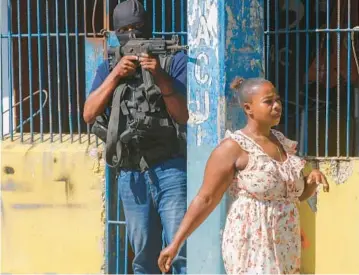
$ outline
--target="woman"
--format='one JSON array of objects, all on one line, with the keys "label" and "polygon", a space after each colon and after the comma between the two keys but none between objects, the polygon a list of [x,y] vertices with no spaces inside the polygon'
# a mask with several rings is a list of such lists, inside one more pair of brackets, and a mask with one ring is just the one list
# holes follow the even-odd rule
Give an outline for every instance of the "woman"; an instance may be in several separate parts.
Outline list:
[{"label": "woman", "polygon": [[190,206],[172,243],[161,252],[158,262],[161,272],[167,272],[173,259],[186,239],[208,216],[215,208],[228,188],[235,199],[229,211],[223,236],[222,253],[226,272],[230,274],[278,274],[299,273],[300,267],[301,243],[300,232],[299,213],[295,203],[305,200],[314,194],[318,184],[323,184],[324,191],[329,191],[329,186],[324,175],[319,170],[313,170],[307,175],[302,174],[305,161],[294,155],[297,143],[288,139],[281,133],[270,128],[279,124],[282,111],[282,106],[275,88],[270,81],[260,78],[244,80],[240,78],[236,78],[230,87],[238,94],[240,103],[248,119],[247,124],[244,128],[233,133],[227,131],[226,137],[211,154],[206,166],[203,184]]}]

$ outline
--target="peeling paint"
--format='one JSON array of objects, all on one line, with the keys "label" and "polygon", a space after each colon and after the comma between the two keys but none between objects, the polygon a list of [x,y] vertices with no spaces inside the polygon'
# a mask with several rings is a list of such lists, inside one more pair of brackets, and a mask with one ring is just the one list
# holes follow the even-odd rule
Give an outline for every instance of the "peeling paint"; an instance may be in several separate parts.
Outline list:
[{"label": "peeling paint", "polygon": [[226,87],[228,107],[227,110],[227,126],[231,131],[242,127],[246,119],[243,113],[239,108],[238,101],[232,91],[229,90],[230,83],[237,75],[245,78],[263,76],[264,74],[264,52],[263,48],[264,30],[264,21],[263,1],[243,1],[240,3],[234,1],[226,1],[225,9],[226,13],[226,32],[225,43],[226,49],[224,53],[226,66]]},{"label": "peeling paint", "polygon": [[336,184],[342,184],[344,183],[352,176],[353,172],[353,162],[351,161],[332,161],[330,162],[329,171],[329,175],[333,180]]},{"label": "peeling paint", "polygon": [[[264,2],[255,0],[247,1],[230,0],[226,1],[212,0],[188,0],[188,44],[190,48],[188,52],[189,57],[188,70],[188,102],[190,117],[188,125],[188,177],[189,181],[188,194],[189,201],[195,196],[202,181],[204,168],[210,153],[217,145],[224,135],[225,129],[240,128],[245,122],[245,117],[239,106],[238,101],[229,89],[229,84],[235,76],[252,77],[257,77],[263,73],[263,8]],[[220,239],[218,233],[223,229],[228,205],[225,198],[201,227],[192,235],[187,244],[188,258],[187,264],[189,273],[224,273],[223,264],[220,254]],[[211,239],[211,243],[205,240],[204,236]]]},{"label": "peeling paint", "polygon": [[218,102],[217,98],[219,86],[218,76],[219,74],[219,66],[218,62],[219,54],[219,40],[218,7],[217,9],[218,0],[208,1],[202,1],[194,0],[188,2],[188,25],[191,26],[188,31],[189,59],[195,61],[188,64],[188,73],[190,76],[188,79],[188,102],[189,116],[188,127],[189,135],[195,132],[196,139],[193,140],[189,139],[188,144],[194,143],[196,146],[200,146],[204,143],[209,144],[215,144],[218,140],[218,136],[211,134],[209,130],[213,127],[211,121],[215,119]]},{"label": "peeling paint", "polygon": [[[234,16],[230,6],[229,4],[226,4],[225,9],[226,7],[227,19],[226,38],[226,45],[229,45],[234,36],[234,31],[237,30],[238,30],[237,21]],[[227,55],[227,50],[225,54]]]},{"label": "peeling paint", "polygon": [[[188,122],[187,141],[188,151],[187,171],[189,180],[187,193],[189,202],[197,192],[202,180],[204,168],[210,153],[217,145],[224,127],[224,119],[225,97],[224,84],[225,77],[223,68],[224,62],[224,29],[222,20],[224,16],[224,2],[217,0],[188,0],[187,6],[188,14],[188,41],[189,49],[188,54],[189,58],[188,69],[188,94],[187,98],[190,117]],[[220,241],[217,234],[222,224],[222,216],[216,209],[202,226],[192,235],[187,244],[187,273],[223,273],[220,254]],[[211,238],[211,243],[203,240],[206,231],[206,238]],[[199,251],[207,251],[201,254],[198,258]]]},{"label": "peeling paint", "polygon": [[[188,43],[190,47],[199,47],[203,44],[209,46],[214,49],[218,48],[218,11],[217,13],[218,0],[214,0],[209,3],[209,1],[202,1],[204,2],[198,1],[191,1],[189,3],[188,6],[191,6],[188,13],[188,25],[191,25],[194,29],[194,31],[188,33]],[[218,60],[218,51],[216,54]],[[191,5],[191,2],[194,4]]]},{"label": "peeling paint", "polygon": [[85,57],[86,63],[85,61],[86,83],[86,97],[88,96],[92,87],[92,83],[95,76],[96,70],[102,61],[103,63],[104,51],[104,39],[102,38],[86,38],[85,41]]},{"label": "peeling paint", "polygon": [[218,137],[223,137],[225,132],[225,127],[222,127],[226,125],[226,97],[224,96],[220,96],[218,99],[217,118],[217,131]]}]

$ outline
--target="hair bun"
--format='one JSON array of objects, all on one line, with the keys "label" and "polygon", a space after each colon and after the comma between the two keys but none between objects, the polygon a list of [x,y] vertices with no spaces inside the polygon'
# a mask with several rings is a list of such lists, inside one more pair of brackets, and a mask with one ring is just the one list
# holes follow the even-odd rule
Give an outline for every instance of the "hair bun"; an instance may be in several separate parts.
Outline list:
[{"label": "hair bun", "polygon": [[234,90],[237,90],[245,80],[244,78],[240,77],[236,77],[232,82],[230,85],[230,88]]}]

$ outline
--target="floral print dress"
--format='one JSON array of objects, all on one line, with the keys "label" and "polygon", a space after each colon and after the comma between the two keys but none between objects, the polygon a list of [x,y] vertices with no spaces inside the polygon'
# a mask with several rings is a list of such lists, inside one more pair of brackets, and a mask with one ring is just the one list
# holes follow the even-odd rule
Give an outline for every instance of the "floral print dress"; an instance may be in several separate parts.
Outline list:
[{"label": "floral print dress", "polygon": [[268,156],[256,142],[239,130],[233,133],[226,131],[226,138],[231,138],[237,142],[243,150],[247,151],[249,158],[248,163],[244,170],[238,171],[230,188],[230,193],[234,200],[228,214],[223,235],[222,251],[225,268],[228,274],[291,274],[300,272],[301,243],[299,213],[296,204],[304,189],[304,183],[302,171],[306,162],[294,155],[297,142],[288,139],[280,132],[272,130],[273,134],[282,145],[287,154],[286,160],[281,163]]}]

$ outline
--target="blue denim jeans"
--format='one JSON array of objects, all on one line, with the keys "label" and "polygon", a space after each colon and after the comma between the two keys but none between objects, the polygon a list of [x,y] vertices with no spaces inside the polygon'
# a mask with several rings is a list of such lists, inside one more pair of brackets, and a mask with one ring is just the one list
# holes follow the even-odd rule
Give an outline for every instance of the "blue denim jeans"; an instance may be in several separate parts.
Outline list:
[{"label": "blue denim jeans", "polygon": [[[187,207],[187,183],[186,160],[182,158],[174,158],[152,167],[148,170],[142,173],[138,171],[126,170],[121,171],[118,178],[121,197],[128,230],[129,240],[135,255],[132,266],[134,274],[161,274],[157,262],[161,249],[172,241],[177,230],[185,214]],[[174,259],[172,267],[175,274],[186,274],[186,249],[185,244],[181,249],[178,256]]]}]

